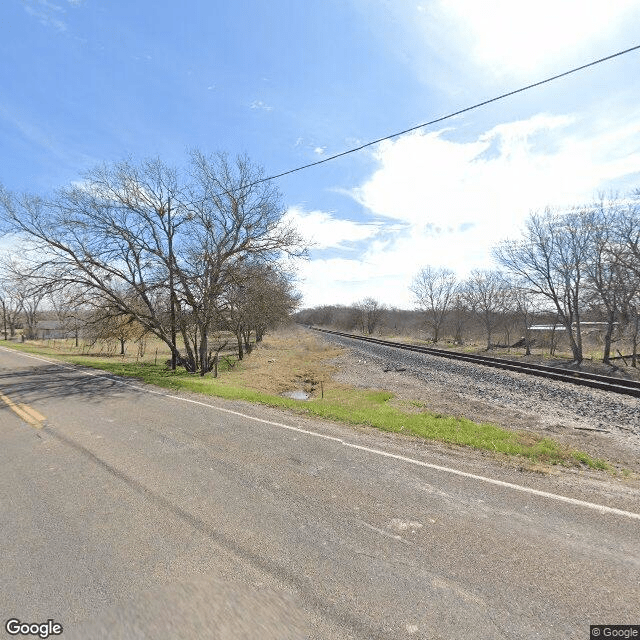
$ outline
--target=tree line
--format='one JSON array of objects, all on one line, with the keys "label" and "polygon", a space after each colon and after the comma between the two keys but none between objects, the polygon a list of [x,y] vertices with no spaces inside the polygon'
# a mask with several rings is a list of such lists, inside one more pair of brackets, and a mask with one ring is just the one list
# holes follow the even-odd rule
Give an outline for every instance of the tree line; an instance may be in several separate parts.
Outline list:
[{"label": "tree line", "polygon": [[585,320],[601,322],[603,327],[603,361],[610,364],[614,340],[625,337],[631,346],[633,367],[637,365],[640,336],[640,191],[625,199],[601,200],[593,204],[563,212],[548,210],[529,214],[520,238],[502,242],[492,249],[497,268],[471,271],[468,277],[461,279],[450,269],[428,265],[422,268],[409,285],[418,310],[414,313],[393,309],[385,309],[374,298],[367,298],[349,307],[327,306],[300,311],[296,317],[302,322],[340,326],[345,329],[371,334],[382,321],[388,329],[412,327],[417,331],[426,329],[431,340],[435,343],[441,340],[446,329],[448,338],[460,344],[470,324],[480,325],[485,335],[487,350],[492,348],[497,330],[505,331],[506,341],[510,345],[512,327],[520,330],[523,348],[530,354],[532,323],[542,321],[561,327],[570,347],[574,362],[581,363],[584,357],[583,328]]},{"label": "tree line", "polygon": [[19,257],[5,261],[0,287],[5,331],[14,332],[17,315],[23,314],[29,332],[29,305],[37,307],[46,299],[65,312],[123,340],[129,330],[155,336],[170,349],[172,370],[181,365],[189,372],[204,374],[212,370],[229,334],[233,336],[240,359],[268,329],[289,315],[299,302],[287,258],[303,256],[307,249],[297,230],[285,222],[281,194],[245,155],[232,158],[222,153],[208,155],[192,150],[185,167],[177,169],[156,158],[136,162],[129,160],[99,166],[84,174],[83,179],[47,197],[30,193],[14,194],[0,186],[0,225],[19,247]]}]

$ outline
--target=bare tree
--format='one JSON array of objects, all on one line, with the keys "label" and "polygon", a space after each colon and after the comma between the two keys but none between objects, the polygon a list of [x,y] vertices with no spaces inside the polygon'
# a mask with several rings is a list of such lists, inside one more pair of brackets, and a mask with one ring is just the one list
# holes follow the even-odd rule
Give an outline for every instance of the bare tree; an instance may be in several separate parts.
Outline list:
[{"label": "bare tree", "polygon": [[219,307],[219,315],[214,324],[232,332],[236,336],[238,358],[242,360],[245,353],[250,353],[253,347],[251,340],[253,334],[256,343],[261,342],[267,329],[274,327],[290,317],[299,302],[299,296],[293,289],[290,275],[275,268],[270,264],[254,264],[241,269],[236,273],[233,286],[227,287],[224,296],[224,304]]},{"label": "bare tree", "polygon": [[521,323],[523,333],[525,352],[526,357],[531,355],[531,325],[532,319],[535,313],[536,309],[533,297],[527,289],[520,288],[516,286],[512,286],[510,295],[514,305],[515,312]]},{"label": "bare tree", "polygon": [[239,268],[252,261],[269,261],[276,265],[280,255],[305,253],[298,233],[282,222],[284,211],[279,193],[245,156],[232,161],[224,154],[206,156],[196,150],[191,155],[186,177],[156,158],[136,164],[130,161],[98,167],[86,174],[83,184],[60,190],[53,198],[25,195],[17,197],[0,190],[0,211],[9,230],[29,240],[33,270],[41,282],[59,290],[69,287],[82,291],[85,299],[95,308],[108,309],[138,323],[169,346],[173,362],[182,364],[188,371],[206,373],[210,368],[208,336],[223,294]]},{"label": "bare tree", "polygon": [[266,331],[289,319],[299,304],[301,297],[299,293],[294,289],[292,275],[286,272],[273,269],[270,264],[265,267],[250,270],[247,288],[247,298],[249,302],[249,327],[254,332],[256,343],[261,342]]},{"label": "bare tree", "polygon": [[586,266],[592,241],[593,221],[593,210],[573,210],[566,215],[559,215],[547,210],[542,214],[531,214],[527,221],[522,240],[504,242],[494,249],[494,255],[499,264],[512,274],[523,288],[548,300],[555,308],[569,338],[574,361],[579,364],[583,358],[581,327],[581,310]]},{"label": "bare tree", "polygon": [[[640,190],[636,190],[628,199],[615,202],[609,205],[607,218],[609,237],[608,252],[612,263],[616,265],[618,286],[622,288],[623,295],[618,297],[621,307],[618,315],[620,332],[630,340],[632,348],[632,366],[636,367],[638,360],[638,348],[640,340],[640,289],[637,285],[640,281]],[[635,295],[629,295],[633,288],[637,289]]]},{"label": "bare tree", "polygon": [[73,335],[75,342],[75,346],[78,347],[80,331],[88,321],[87,307],[81,293],[70,288],[65,289],[67,290],[53,291],[48,295],[48,303],[53,309],[57,320],[63,329],[66,335]]},{"label": "bare tree", "polygon": [[464,283],[459,283],[457,287],[451,303],[451,307],[450,320],[454,341],[457,345],[462,345],[464,342],[463,330],[469,321],[470,311],[464,295]]},{"label": "bare tree", "polygon": [[500,314],[504,311],[506,288],[502,272],[491,270],[474,270],[463,284],[462,293],[470,309],[477,313],[485,330],[487,341],[487,350],[492,349],[492,336],[500,318]]},{"label": "bare tree", "polygon": [[590,294],[589,299],[596,307],[600,307],[606,323],[603,351],[603,362],[610,364],[611,348],[615,326],[620,323],[623,312],[628,309],[640,290],[640,269],[636,271],[629,266],[634,262],[626,260],[627,247],[620,243],[620,226],[627,227],[627,221],[624,217],[624,212],[614,203],[607,205],[602,201],[598,208],[593,211],[591,236],[592,242],[589,258],[586,264],[586,271],[588,278],[587,288]]},{"label": "bare tree", "polygon": [[15,328],[16,320],[12,320],[11,309],[24,319],[23,339],[35,339],[37,335],[37,326],[39,318],[39,313],[42,302],[49,292],[49,287],[43,284],[32,267],[27,263],[11,255],[2,262],[1,268],[3,276],[6,301],[4,305],[7,309],[6,316],[10,326]]},{"label": "bare tree", "polygon": [[634,368],[638,366],[638,348],[640,345],[640,299],[636,299],[624,309],[621,314],[621,327],[631,343],[632,352],[631,355],[632,365]]},{"label": "bare tree", "polygon": [[94,309],[86,320],[85,327],[85,331],[92,342],[114,340],[118,342],[120,355],[124,355],[126,343],[133,341],[141,344],[145,337],[147,330],[136,320],[129,314],[118,313],[111,309]]},{"label": "bare tree", "polygon": [[609,221],[613,226],[613,235],[615,242],[611,247],[620,263],[640,277],[640,189],[638,189],[629,200],[621,202],[611,208]]},{"label": "bare tree", "polygon": [[424,312],[426,325],[431,329],[433,342],[437,344],[442,326],[453,301],[457,285],[456,275],[452,270],[445,268],[435,268],[431,266],[426,266],[415,277],[410,287],[415,296],[418,307]]},{"label": "bare tree", "polygon": [[358,324],[362,333],[372,334],[379,323],[385,311],[385,307],[378,301],[371,297],[367,297],[362,300],[354,304],[354,313],[357,318]]},{"label": "bare tree", "polygon": [[0,304],[2,307],[4,340],[8,340],[9,337],[14,338],[22,310],[22,299],[12,281],[5,273],[0,279]]}]

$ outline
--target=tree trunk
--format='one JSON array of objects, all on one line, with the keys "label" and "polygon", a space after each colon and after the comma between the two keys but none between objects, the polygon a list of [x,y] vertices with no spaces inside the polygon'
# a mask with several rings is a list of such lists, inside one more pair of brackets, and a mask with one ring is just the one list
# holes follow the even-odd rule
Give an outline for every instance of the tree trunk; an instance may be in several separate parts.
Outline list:
[{"label": "tree trunk", "polygon": [[611,364],[610,357],[612,338],[614,326],[615,315],[613,312],[609,312],[607,319],[607,325],[604,337],[603,356],[603,363],[607,364]]},{"label": "tree trunk", "polygon": [[638,340],[640,332],[640,315],[636,315],[634,321],[634,330],[632,338],[632,366],[637,369],[638,351]]},{"label": "tree trunk", "polygon": [[243,332],[244,348],[246,354],[250,354],[252,350],[251,339],[250,341],[251,335],[251,331],[249,328],[247,331]]},{"label": "tree trunk", "polygon": [[582,346],[581,334],[579,325],[577,331],[575,338],[572,329],[567,329],[569,334],[570,345],[573,357],[574,363],[580,365],[583,359]]},{"label": "tree trunk", "polygon": [[236,333],[236,336],[238,348],[238,358],[239,360],[243,360],[244,353],[243,348],[243,340],[242,333],[239,329]]},{"label": "tree trunk", "polygon": [[[573,358],[573,363],[580,365],[583,359],[580,319],[577,313],[570,312],[568,315],[563,313],[559,316],[567,333]],[[576,326],[575,334],[573,327],[574,323]]]},{"label": "tree trunk", "polygon": [[201,327],[200,334],[200,375],[203,376],[209,371],[208,344],[207,331],[206,327]]},{"label": "tree trunk", "polygon": [[531,347],[530,332],[528,326],[528,322],[525,326],[525,356],[530,356],[531,354]]},{"label": "tree trunk", "polygon": [[188,335],[184,323],[180,322],[180,332],[185,346],[186,358],[182,358],[175,344],[169,345],[173,356],[175,353],[176,363],[184,365],[186,370],[191,373],[195,373],[197,364],[196,359],[192,350]]},{"label": "tree trunk", "polygon": [[125,340],[121,338],[119,339],[120,345],[120,355],[124,355],[125,353]]},{"label": "tree trunk", "polygon": [[8,339],[7,325],[7,321],[6,306],[4,300],[2,300],[3,314],[4,337],[4,339],[6,342]]},{"label": "tree trunk", "polygon": [[579,365],[583,362],[583,350],[581,328],[581,319],[578,311],[577,300],[575,306],[574,322],[576,326],[575,333],[575,339],[573,338],[572,327],[569,328],[572,342],[572,350],[575,362]]}]

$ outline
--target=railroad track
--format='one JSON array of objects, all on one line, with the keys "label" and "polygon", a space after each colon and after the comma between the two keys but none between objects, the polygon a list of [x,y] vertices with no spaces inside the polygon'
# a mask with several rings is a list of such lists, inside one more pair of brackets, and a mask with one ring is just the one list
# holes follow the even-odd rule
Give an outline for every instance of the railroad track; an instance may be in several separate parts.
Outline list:
[{"label": "railroad track", "polygon": [[478,364],[561,381],[573,384],[591,387],[616,393],[640,397],[640,382],[585,372],[565,370],[554,367],[530,363],[518,362],[506,359],[472,354],[466,354],[442,349],[406,344],[364,336],[359,336],[338,331],[323,329],[311,326],[310,328],[316,331],[389,347]]}]

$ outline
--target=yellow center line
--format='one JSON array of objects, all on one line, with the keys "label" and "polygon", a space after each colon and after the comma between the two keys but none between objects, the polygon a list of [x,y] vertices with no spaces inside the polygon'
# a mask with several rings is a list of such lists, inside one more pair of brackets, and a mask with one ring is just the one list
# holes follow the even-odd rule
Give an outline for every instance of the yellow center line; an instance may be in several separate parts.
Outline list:
[{"label": "yellow center line", "polygon": [[19,406],[23,411],[27,413],[31,416],[37,421],[43,423],[46,418],[31,406],[24,404],[20,404]]},{"label": "yellow center line", "polygon": [[41,429],[44,425],[46,418],[37,411],[28,405],[22,403],[17,404],[11,400],[11,399],[0,391],[0,399],[17,415],[24,421],[34,428]]}]

